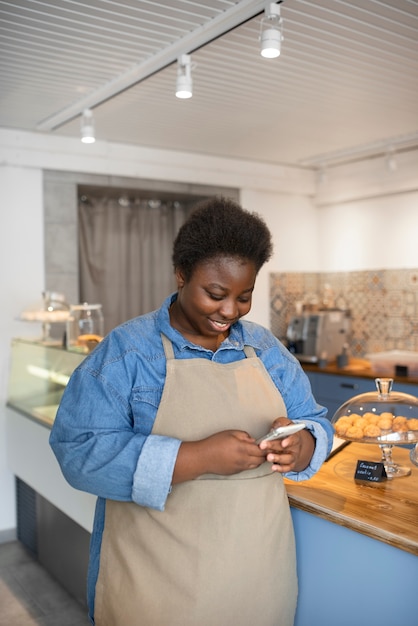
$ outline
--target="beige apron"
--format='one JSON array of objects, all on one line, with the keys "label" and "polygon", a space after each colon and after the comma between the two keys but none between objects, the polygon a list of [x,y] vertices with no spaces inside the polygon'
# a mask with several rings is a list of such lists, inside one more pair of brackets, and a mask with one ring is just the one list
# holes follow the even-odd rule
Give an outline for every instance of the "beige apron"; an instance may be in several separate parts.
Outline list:
[{"label": "beige apron", "polygon": [[[293,626],[297,592],[294,536],[289,507],[281,475],[271,472],[271,464],[265,463],[258,468],[230,476],[208,475],[173,486],[163,512],[125,502],[107,501],[105,522],[95,603],[95,625],[100,626],[264,626]],[[196,440],[226,429],[241,429],[257,438],[268,430],[276,417],[287,415],[284,403],[263,365],[251,347],[246,347],[246,359],[224,365],[207,359],[175,359],[171,342],[163,335],[167,359],[167,376],[160,405],[152,432],[187,440]]]}]

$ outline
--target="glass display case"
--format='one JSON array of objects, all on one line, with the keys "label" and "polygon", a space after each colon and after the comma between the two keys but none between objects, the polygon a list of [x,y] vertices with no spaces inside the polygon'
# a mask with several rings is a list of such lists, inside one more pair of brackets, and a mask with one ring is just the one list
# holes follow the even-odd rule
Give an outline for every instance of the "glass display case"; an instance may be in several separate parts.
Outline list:
[{"label": "glass display case", "polygon": [[33,341],[22,339],[13,339],[12,343],[10,372],[7,399],[8,406],[47,426],[51,426],[55,418],[58,406],[64,390],[73,371],[83,360],[87,355],[69,351],[60,346],[47,345],[39,341]]}]

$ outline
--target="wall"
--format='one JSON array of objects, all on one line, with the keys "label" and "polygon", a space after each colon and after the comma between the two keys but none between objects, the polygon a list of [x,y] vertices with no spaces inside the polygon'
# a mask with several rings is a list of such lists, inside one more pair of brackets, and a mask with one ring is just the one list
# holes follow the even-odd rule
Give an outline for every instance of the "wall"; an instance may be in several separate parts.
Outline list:
[{"label": "wall", "polygon": [[418,266],[418,248],[417,244],[418,222],[418,190],[397,195],[353,201],[320,208],[318,213],[320,238],[320,266],[325,271],[330,268],[336,271],[389,268],[409,268]]},{"label": "wall", "polygon": [[0,337],[0,492],[1,496],[0,515],[0,540],[10,539],[15,525],[14,481],[11,473],[7,468],[7,460],[4,407],[6,399],[9,370],[9,352],[10,341],[13,336],[40,336],[40,326],[16,321],[17,316],[31,303],[35,304],[40,301],[44,283],[43,197],[42,192],[42,171],[36,168],[30,169],[2,165],[0,169],[1,208],[0,213],[0,256],[1,278]]},{"label": "wall", "polygon": [[367,353],[383,352],[389,350],[418,351],[418,269],[389,269],[337,272],[294,272],[290,273],[278,272],[270,274],[271,300],[271,311],[270,328],[282,340],[286,338],[286,330],[291,317],[296,314],[296,302],[307,304],[314,302],[321,304],[325,293],[325,285],[330,290],[336,307],[350,310],[351,330],[348,337],[349,355],[356,358],[363,358]]},{"label": "wall", "polygon": [[[302,264],[280,265],[272,269],[270,288],[270,326],[278,337],[285,339],[287,324],[296,311],[296,303],[316,299],[320,303],[325,283],[332,287],[336,300],[336,305],[351,310],[352,332],[350,336],[350,354],[355,357],[363,357],[368,353],[395,349],[418,351],[418,248],[417,244],[418,218],[418,150],[412,150],[396,155],[396,169],[390,169],[384,156],[331,168],[321,174],[314,201],[316,206],[316,231],[318,250],[317,263],[307,264],[307,256],[302,254]],[[274,233],[279,237],[279,229]],[[312,229],[312,223],[306,227]]]},{"label": "wall", "polygon": [[396,155],[396,170],[388,169],[386,157],[379,157],[334,168],[327,170],[318,185],[315,203],[318,208],[319,264],[321,271],[352,271],[370,269],[414,268],[418,266],[418,248],[416,242],[416,235],[418,229],[418,148]]},{"label": "wall", "polygon": [[270,290],[269,277],[271,272],[302,271],[309,267],[316,272],[319,268],[318,228],[317,213],[310,197],[298,193],[292,194],[262,192],[248,189],[241,189],[241,203],[247,208],[260,213],[265,219],[273,234],[274,244],[274,253],[272,258],[261,270],[257,279],[252,309],[248,318],[270,328],[270,314],[265,301],[265,294],[269,294]]}]

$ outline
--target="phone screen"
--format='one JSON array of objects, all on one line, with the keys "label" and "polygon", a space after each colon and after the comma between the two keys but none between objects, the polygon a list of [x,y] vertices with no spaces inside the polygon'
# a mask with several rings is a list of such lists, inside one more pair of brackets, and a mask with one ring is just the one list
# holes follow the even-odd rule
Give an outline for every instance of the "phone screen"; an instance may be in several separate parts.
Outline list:
[{"label": "phone screen", "polygon": [[278,439],[282,439],[295,433],[307,427],[305,423],[299,422],[301,423],[294,423],[284,426],[279,427],[265,434],[264,436],[257,440],[257,444],[264,440],[269,441]]}]

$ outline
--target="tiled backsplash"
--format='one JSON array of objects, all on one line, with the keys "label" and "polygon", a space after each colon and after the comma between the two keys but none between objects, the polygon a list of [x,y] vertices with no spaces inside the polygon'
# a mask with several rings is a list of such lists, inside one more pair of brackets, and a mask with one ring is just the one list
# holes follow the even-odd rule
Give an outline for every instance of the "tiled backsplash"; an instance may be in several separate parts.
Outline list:
[{"label": "tiled backsplash", "polygon": [[320,273],[271,273],[270,278],[270,316],[272,332],[281,340],[285,340],[287,327],[291,317],[296,314],[297,303],[321,303],[325,297],[332,296],[336,307],[349,310],[351,314],[352,328],[349,345],[350,356],[361,358],[367,353],[379,352],[393,349],[418,351],[418,269],[392,269],[348,272]]}]

